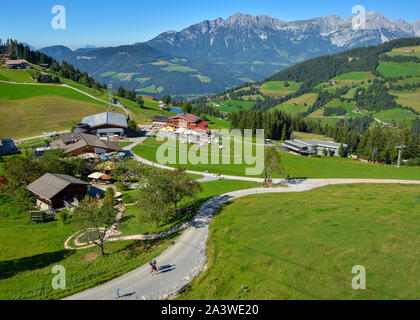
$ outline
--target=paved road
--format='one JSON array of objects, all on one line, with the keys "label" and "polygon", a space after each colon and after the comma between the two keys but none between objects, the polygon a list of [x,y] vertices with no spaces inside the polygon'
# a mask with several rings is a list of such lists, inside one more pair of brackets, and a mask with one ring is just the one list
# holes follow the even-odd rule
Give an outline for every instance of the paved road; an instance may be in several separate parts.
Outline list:
[{"label": "paved road", "polygon": [[122,300],[151,299],[164,299],[169,298],[191,282],[204,268],[206,261],[205,254],[210,222],[214,214],[222,204],[234,199],[254,194],[271,193],[302,192],[331,184],[368,183],[391,183],[420,184],[420,181],[371,180],[363,179],[320,179],[314,180],[289,181],[288,188],[272,188],[266,189],[262,188],[237,191],[214,197],[203,204],[200,208],[190,227],[183,233],[173,245],[156,258],[159,266],[164,269],[158,275],[152,276],[147,264],[140,267],[120,277],[99,286],[66,298],[70,300],[108,300],[115,299],[115,290],[120,289]]}]

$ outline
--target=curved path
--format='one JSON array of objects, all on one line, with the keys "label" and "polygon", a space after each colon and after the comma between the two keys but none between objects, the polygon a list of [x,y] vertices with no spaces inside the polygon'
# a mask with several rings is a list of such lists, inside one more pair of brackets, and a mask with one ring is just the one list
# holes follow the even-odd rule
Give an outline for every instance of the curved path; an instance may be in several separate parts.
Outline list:
[{"label": "curved path", "polygon": [[[12,82],[8,81],[0,80],[1,83],[11,84],[18,85],[23,85],[44,86],[50,86],[61,87],[65,87],[78,92],[91,98],[98,101],[102,102],[107,105],[108,101],[103,100],[85,92],[81,90],[66,84],[52,84],[36,83],[32,83]],[[129,111],[118,102],[116,103],[118,104],[113,104],[111,105],[121,109],[125,112],[127,116],[129,115]]]},{"label": "curved path", "polygon": [[115,299],[115,290],[120,289],[123,300],[150,299],[166,299],[176,294],[187,285],[205,268],[206,260],[206,244],[208,236],[210,222],[214,214],[222,204],[238,198],[254,194],[273,193],[302,192],[328,185],[345,184],[368,183],[420,184],[420,181],[351,179],[320,179],[312,180],[289,181],[288,188],[266,188],[251,189],[232,192],[209,199],[201,206],[189,227],[178,239],[175,243],[156,258],[159,266],[163,269],[155,276],[150,275],[149,266],[146,264],[120,277],[101,285],[66,298],[70,300],[108,300]]}]

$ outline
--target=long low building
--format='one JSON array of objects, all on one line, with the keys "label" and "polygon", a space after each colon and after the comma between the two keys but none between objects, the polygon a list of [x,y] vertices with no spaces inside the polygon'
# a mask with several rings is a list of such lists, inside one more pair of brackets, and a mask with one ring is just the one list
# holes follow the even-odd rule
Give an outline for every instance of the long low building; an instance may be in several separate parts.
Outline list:
[{"label": "long low building", "polygon": [[74,156],[87,153],[103,154],[113,152],[124,152],[123,148],[116,143],[109,141],[105,141],[100,139],[95,135],[79,133],[74,133],[70,135],[64,135],[59,139],[55,141],[51,142],[50,146],[54,149],[64,149],[65,155],[68,156]]},{"label": "long low building", "polygon": [[[299,154],[308,156],[309,155],[316,155],[314,154],[323,155],[325,150],[330,151],[334,151],[334,156],[339,156],[339,151],[341,144],[332,141],[328,141],[308,139],[294,139],[292,140],[288,140],[283,143],[283,148],[287,150],[292,151]],[[347,149],[349,145],[343,144],[344,149]]]}]

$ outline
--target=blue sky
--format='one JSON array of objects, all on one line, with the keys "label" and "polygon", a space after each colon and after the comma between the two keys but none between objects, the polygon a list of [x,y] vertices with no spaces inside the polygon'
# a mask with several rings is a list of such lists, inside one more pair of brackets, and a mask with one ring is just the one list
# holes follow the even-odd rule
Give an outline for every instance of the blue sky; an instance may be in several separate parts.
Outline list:
[{"label": "blue sky", "polygon": [[[367,11],[375,11],[391,18],[397,19],[402,18],[410,22],[420,19],[420,1],[406,0],[393,1],[385,0],[353,1],[343,0],[297,0],[293,1],[275,0],[163,0],[156,1],[134,0],[119,1],[99,0],[20,0],[18,5],[13,1],[4,1],[0,8],[0,39],[10,38],[29,43],[37,48],[41,48],[50,45],[62,44],[74,49],[87,45],[108,46],[114,46],[146,41],[167,30],[181,30],[193,24],[206,20],[210,20],[220,17],[226,18],[237,12],[252,14],[266,14],[287,21],[306,19],[333,14],[337,14],[343,17],[349,16],[353,7],[358,4],[365,6]],[[63,5],[66,9],[66,30],[54,30],[51,26],[51,21],[53,17],[51,10],[54,5]]]}]

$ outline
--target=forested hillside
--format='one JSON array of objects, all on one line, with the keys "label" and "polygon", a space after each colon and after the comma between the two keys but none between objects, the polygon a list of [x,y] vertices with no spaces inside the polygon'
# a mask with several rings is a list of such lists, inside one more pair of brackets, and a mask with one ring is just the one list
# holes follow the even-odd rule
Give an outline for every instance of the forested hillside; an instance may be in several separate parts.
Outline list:
[{"label": "forested hillside", "polygon": [[[341,74],[357,71],[367,71],[376,72],[381,55],[394,49],[399,47],[420,46],[420,38],[406,38],[388,42],[378,46],[373,46],[357,48],[343,52],[328,56],[324,56],[309,60],[291,67],[276,74],[265,81],[295,81],[303,83],[300,89],[300,92],[308,91],[315,87],[316,85],[329,80]],[[392,59],[390,56],[385,59]]]},{"label": "forested hillside", "polygon": [[231,128],[264,128],[267,138],[278,140],[288,139],[293,131],[298,131],[325,134],[349,146],[349,153],[355,153],[365,159],[390,163],[395,162],[398,152],[396,148],[399,142],[407,145],[403,155],[407,159],[420,157],[420,67],[418,54],[420,50],[420,38],[412,38],[392,41],[378,46],[359,48],[336,54],[313,59],[297,65],[276,74],[261,83],[242,85],[236,88],[226,90],[209,98],[198,99],[194,101],[195,108],[206,106],[231,120]]}]

